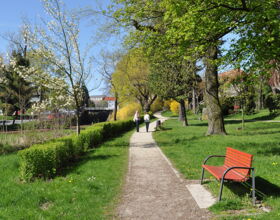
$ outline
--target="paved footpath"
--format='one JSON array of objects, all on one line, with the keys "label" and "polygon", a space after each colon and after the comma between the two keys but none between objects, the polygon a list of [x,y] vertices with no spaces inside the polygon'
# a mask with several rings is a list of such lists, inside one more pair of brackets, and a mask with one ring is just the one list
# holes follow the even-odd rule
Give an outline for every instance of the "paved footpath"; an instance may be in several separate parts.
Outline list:
[{"label": "paved footpath", "polygon": [[[156,122],[150,123],[150,130],[147,134],[144,127],[140,128],[140,132],[135,132],[132,136],[130,142],[129,168],[122,198],[121,199],[119,207],[117,209],[117,215],[115,219],[134,220],[142,219],[143,220],[165,220],[210,219],[210,213],[205,209],[199,208],[197,204],[186,187],[186,180],[180,177],[180,174],[173,168],[168,160],[163,154],[160,149],[156,144],[152,137],[152,132],[155,128]],[[161,117],[160,120],[163,121],[166,119]]]}]

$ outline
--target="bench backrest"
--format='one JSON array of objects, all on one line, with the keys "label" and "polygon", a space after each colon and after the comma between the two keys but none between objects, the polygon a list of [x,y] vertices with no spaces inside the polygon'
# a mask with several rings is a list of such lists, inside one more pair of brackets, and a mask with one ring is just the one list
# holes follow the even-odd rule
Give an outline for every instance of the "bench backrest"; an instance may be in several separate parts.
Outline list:
[{"label": "bench backrest", "polygon": [[[253,155],[237,150],[229,147],[227,147],[226,151],[226,155],[224,163],[225,166],[228,167],[238,166],[243,167],[251,167],[252,165]],[[234,169],[234,171],[246,177],[248,177],[250,174],[250,170],[248,169]]]}]

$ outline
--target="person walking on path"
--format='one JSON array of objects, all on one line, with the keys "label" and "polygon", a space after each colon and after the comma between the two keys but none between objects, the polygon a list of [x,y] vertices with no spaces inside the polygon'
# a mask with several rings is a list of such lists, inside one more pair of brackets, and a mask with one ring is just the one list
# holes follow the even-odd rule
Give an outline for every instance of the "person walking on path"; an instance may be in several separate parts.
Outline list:
[{"label": "person walking on path", "polygon": [[150,115],[147,113],[145,113],[144,117],[144,121],[146,125],[146,132],[148,132],[149,128],[150,119]]},{"label": "person walking on path", "polygon": [[136,123],[136,131],[139,132],[139,128],[140,120],[139,112],[137,110],[134,115],[133,121]]}]

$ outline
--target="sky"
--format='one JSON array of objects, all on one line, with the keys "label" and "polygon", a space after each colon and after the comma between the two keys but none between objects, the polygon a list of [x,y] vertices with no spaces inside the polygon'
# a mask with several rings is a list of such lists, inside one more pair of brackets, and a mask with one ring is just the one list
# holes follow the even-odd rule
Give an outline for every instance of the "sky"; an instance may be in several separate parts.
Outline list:
[{"label": "sky", "polygon": [[[21,26],[23,18],[27,18],[30,22],[39,23],[40,17],[45,18],[45,13],[40,0],[3,0],[0,9],[0,54],[6,54],[9,49],[9,42],[2,37],[6,33],[17,32]],[[80,37],[80,41],[84,47],[87,44],[93,44],[93,48],[91,52],[95,59],[99,59],[100,51],[111,51],[121,47],[121,42],[122,40],[120,36],[100,36],[99,28],[106,20],[104,16],[100,15],[94,17],[90,16],[82,19]],[[64,0],[67,9],[91,8],[97,10],[105,9],[110,4],[110,0]],[[100,75],[98,72],[99,67],[95,65],[92,71],[93,75],[92,79],[88,81],[87,86],[90,91],[90,95],[99,95],[104,93],[104,85],[102,84],[96,89],[95,89],[100,83]]]}]

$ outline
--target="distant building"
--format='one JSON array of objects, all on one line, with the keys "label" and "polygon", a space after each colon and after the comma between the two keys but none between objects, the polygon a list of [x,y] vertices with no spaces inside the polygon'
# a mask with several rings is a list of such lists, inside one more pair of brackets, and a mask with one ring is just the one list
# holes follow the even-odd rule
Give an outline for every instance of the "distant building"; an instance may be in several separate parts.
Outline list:
[{"label": "distant building", "polygon": [[102,109],[103,107],[103,109],[112,110],[114,109],[115,103],[116,98],[114,97],[109,97],[105,95],[97,95],[93,96],[90,96],[90,101],[94,104],[94,108],[98,108]]}]

